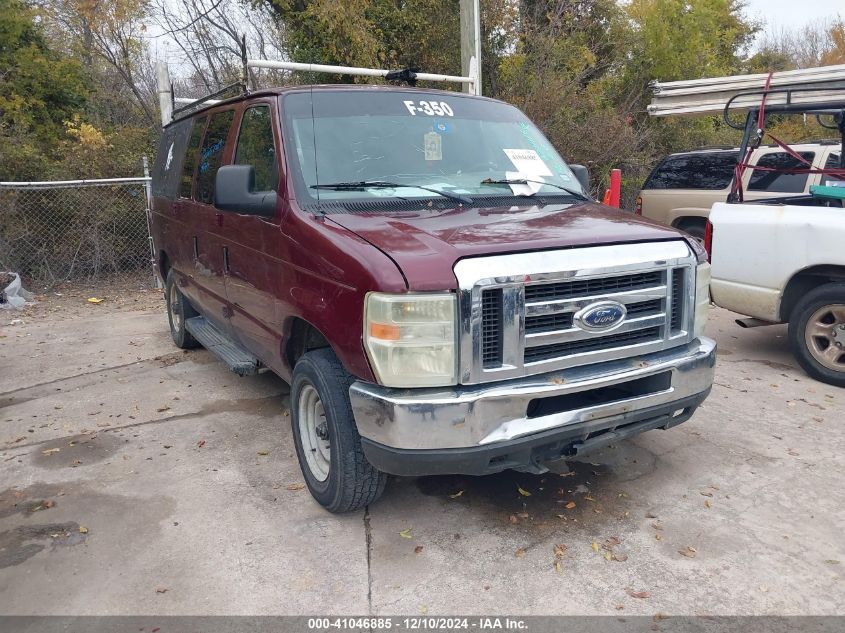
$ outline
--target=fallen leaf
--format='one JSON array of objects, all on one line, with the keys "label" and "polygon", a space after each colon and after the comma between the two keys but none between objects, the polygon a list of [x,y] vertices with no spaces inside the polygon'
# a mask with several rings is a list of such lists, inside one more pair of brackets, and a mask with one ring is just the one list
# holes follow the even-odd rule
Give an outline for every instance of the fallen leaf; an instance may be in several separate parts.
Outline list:
[{"label": "fallen leaf", "polygon": [[269,455],[269,451],[265,450],[263,450],[257,452],[257,455],[261,456],[265,456]]},{"label": "fallen leaf", "polygon": [[567,509],[573,509],[576,507],[576,503],[572,501],[569,501],[564,507]]},{"label": "fallen leaf", "polygon": [[612,556],[611,552],[605,552],[603,556],[604,556],[605,560],[610,561],[612,560]]},{"label": "fallen leaf", "polygon": [[54,453],[60,452],[60,448],[52,448],[50,449],[42,450],[42,454],[46,455],[50,455]]},{"label": "fallen leaf", "polygon": [[593,541],[591,545],[592,550],[595,552],[599,552],[600,547],[598,543],[595,541]]},{"label": "fallen leaf", "polygon": [[553,550],[554,554],[556,558],[563,558],[566,552],[567,548],[566,544],[555,544]]},{"label": "fallen leaf", "polygon": [[517,516],[520,518],[525,519],[529,518],[529,514],[526,512],[522,512],[517,514]]},{"label": "fallen leaf", "polygon": [[164,405],[164,406],[157,408],[157,412],[164,412],[170,410],[170,408],[168,405]]},{"label": "fallen leaf", "polygon": [[573,471],[571,471],[564,473],[560,473],[559,477],[567,477],[574,476],[577,474]]},{"label": "fallen leaf", "polygon": [[417,546],[416,546],[414,550],[415,554],[420,554],[423,550],[424,549],[423,546],[419,545]]},{"label": "fallen leaf", "polygon": [[554,564],[554,568],[557,573],[562,573],[562,566],[560,560],[555,559]]},{"label": "fallen leaf", "polygon": [[615,546],[619,545],[621,541],[616,537],[611,537],[606,539],[604,543],[602,544],[602,548],[609,551],[613,549]]},{"label": "fallen leaf", "polygon": [[647,512],[645,516],[647,518],[653,519],[658,517],[656,516],[653,512]]},{"label": "fallen leaf", "polygon": [[201,440],[197,443],[197,447],[200,448],[202,448],[206,443],[206,441],[205,440]]},{"label": "fallen leaf", "polygon": [[652,523],[651,526],[653,529],[658,530],[663,530],[663,526],[661,524],[657,523]]},{"label": "fallen leaf", "polygon": [[768,586],[764,585],[761,585],[759,588],[761,592],[766,593],[769,591],[769,590]]},{"label": "fallen leaf", "polygon": [[682,555],[689,558],[695,558],[697,554],[697,550],[690,546],[685,547],[687,548],[677,551]]},{"label": "fallen leaf", "polygon": [[413,537],[411,533],[413,529],[409,527],[404,530],[400,531],[399,534],[402,538],[410,539],[414,538]]},{"label": "fallen leaf", "polygon": [[635,591],[630,588],[626,588],[625,590],[627,594],[631,597],[641,599],[646,599],[650,597],[650,593],[646,591]]},{"label": "fallen leaf", "polygon": [[827,559],[826,561],[825,559],[825,563],[833,565],[837,565],[840,564],[840,561],[835,559]]},{"label": "fallen leaf", "polygon": [[88,298],[87,300],[89,303],[98,304],[104,301],[102,299],[94,297],[90,297],[92,298]]},{"label": "fallen leaf", "polygon": [[587,495],[583,498],[588,501],[594,502],[595,500],[591,495]]},{"label": "fallen leaf", "polygon": [[51,508],[55,506],[55,501],[52,500],[48,500],[43,503],[43,504],[45,508]]},{"label": "fallen leaf", "polygon": [[87,534],[89,532],[88,528],[82,525],[80,525],[79,528],[79,533],[83,534]]},{"label": "fallen leaf", "polygon": [[526,497],[531,496],[532,493],[529,492],[518,486],[518,490],[519,494]]},{"label": "fallen leaf", "polygon": [[296,491],[301,490],[305,488],[305,484],[303,483],[292,483],[285,486],[286,490],[292,491]]},{"label": "fallen leaf", "polygon": [[524,557],[527,551],[523,548],[518,548],[515,552],[515,556],[518,557]]},{"label": "fallen leaf", "polygon": [[710,499],[706,499],[704,503],[705,507],[709,509],[710,508],[712,507],[712,503]]},{"label": "fallen leaf", "polygon": [[661,540],[662,538],[661,534],[657,533],[655,535],[655,539],[657,540]]},{"label": "fallen leaf", "polygon": [[461,490],[453,494],[449,495],[450,498],[455,499],[460,497],[464,494],[464,490]]},{"label": "fallen leaf", "polygon": [[155,589],[155,592],[159,594],[163,594],[167,592],[168,590],[168,588],[163,587],[159,587]]},{"label": "fallen leaf", "polygon": [[512,524],[516,524],[518,523],[518,519],[516,515],[512,514],[509,518],[509,522]]},{"label": "fallen leaf", "polygon": [[624,562],[628,560],[628,555],[621,553],[615,553],[611,556],[613,560],[619,562]]},{"label": "fallen leaf", "polygon": [[653,617],[653,621],[658,622],[669,618],[670,617],[660,612],[657,612]]},{"label": "fallen leaf", "polygon": [[713,493],[709,491],[700,491],[700,494],[707,497],[713,497]]}]

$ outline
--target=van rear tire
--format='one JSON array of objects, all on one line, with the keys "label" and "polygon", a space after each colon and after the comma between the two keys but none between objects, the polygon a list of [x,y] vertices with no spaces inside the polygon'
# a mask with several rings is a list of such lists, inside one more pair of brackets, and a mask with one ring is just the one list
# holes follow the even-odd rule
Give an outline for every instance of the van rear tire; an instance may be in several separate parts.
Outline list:
[{"label": "van rear tire", "polygon": [[185,321],[198,315],[179,289],[175,272],[172,268],[168,273],[165,285],[165,294],[167,314],[172,338],[177,347],[184,349],[198,348],[199,344],[185,327]]},{"label": "van rear tire", "polygon": [[808,375],[819,381],[840,387],[845,387],[845,283],[828,283],[808,292],[793,308],[789,321],[788,337],[795,358]]},{"label": "van rear tire", "polygon": [[361,509],[377,500],[385,489],[387,475],[379,471],[368,462],[362,448],[349,397],[349,388],[354,380],[345,370],[330,348],[323,348],[308,352],[299,359],[294,367],[290,393],[291,422],[295,449],[307,487],[316,501],[330,512],[343,513]]}]

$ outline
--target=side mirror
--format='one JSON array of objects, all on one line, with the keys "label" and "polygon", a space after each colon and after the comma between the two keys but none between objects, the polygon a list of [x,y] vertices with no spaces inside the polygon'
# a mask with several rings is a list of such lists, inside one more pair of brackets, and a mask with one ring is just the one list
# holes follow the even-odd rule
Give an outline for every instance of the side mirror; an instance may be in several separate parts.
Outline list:
[{"label": "side mirror", "polygon": [[266,217],[271,217],[275,214],[276,206],[276,191],[254,192],[255,182],[255,168],[251,165],[227,165],[219,168],[216,174],[214,196],[214,204],[218,209]]},{"label": "side mirror", "polygon": [[589,194],[590,190],[590,176],[588,168],[582,165],[569,165],[571,170],[581,185],[585,193]]}]

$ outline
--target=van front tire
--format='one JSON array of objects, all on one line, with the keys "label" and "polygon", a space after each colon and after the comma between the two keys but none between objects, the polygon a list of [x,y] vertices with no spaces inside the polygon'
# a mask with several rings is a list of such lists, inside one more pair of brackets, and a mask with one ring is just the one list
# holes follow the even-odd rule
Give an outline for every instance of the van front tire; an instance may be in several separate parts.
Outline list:
[{"label": "van front tire", "polygon": [[358,510],[372,503],[380,497],[386,485],[387,475],[374,468],[365,457],[349,400],[349,388],[354,380],[344,369],[330,348],[324,348],[307,352],[296,362],[291,383],[291,420],[294,443],[301,469],[308,489],[317,502],[331,512],[340,513]]},{"label": "van front tire", "polygon": [[795,305],[789,320],[789,340],[795,358],[808,375],[819,381],[841,387],[845,387],[845,283],[828,283],[809,292]]}]

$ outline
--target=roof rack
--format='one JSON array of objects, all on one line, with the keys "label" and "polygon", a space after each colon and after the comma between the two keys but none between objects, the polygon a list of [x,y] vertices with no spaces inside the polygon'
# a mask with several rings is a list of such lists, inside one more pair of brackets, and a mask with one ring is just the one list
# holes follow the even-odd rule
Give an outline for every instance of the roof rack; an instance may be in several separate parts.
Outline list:
[{"label": "roof rack", "polygon": [[[369,68],[258,59],[248,59],[245,36],[241,36],[240,51],[242,70],[241,80],[198,99],[175,98],[166,64],[160,63],[157,68],[159,101],[162,118],[162,125],[166,125],[178,118],[182,118],[199,109],[219,102],[218,97],[222,97],[235,90],[244,95],[249,94],[247,83],[249,68],[270,69],[317,73],[325,73],[358,76],[381,77],[388,81],[395,81],[415,86],[417,81],[450,82],[466,85],[470,94],[481,95],[479,59],[473,55],[469,61],[469,76],[460,76],[420,72],[416,69],[409,68],[396,70]],[[185,104],[176,109],[176,103]]]},{"label": "roof rack", "polygon": [[[655,81],[650,84],[654,94],[651,104],[646,108],[651,116],[690,116],[721,112],[728,103],[730,109],[754,109],[760,102],[760,92],[768,87],[770,96],[766,107],[782,104],[799,105],[819,104],[827,100],[841,101],[845,95],[845,65],[840,65],[780,72],[710,78],[687,81],[661,82]],[[806,94],[807,89],[815,90],[814,94]]]}]

